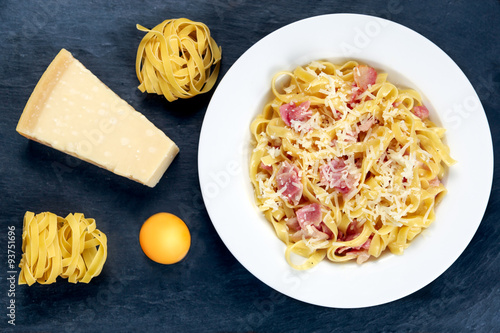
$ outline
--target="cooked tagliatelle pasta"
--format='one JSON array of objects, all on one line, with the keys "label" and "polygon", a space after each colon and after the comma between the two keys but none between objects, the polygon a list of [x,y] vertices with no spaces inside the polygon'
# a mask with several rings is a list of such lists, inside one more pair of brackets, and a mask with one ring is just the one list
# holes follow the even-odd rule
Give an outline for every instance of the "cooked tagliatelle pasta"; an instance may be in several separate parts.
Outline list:
[{"label": "cooked tagliatelle pasta", "polygon": [[58,276],[65,278],[72,283],[82,282],[87,284],[94,277],[100,274],[107,257],[107,239],[105,234],[97,229],[95,219],[85,218],[82,213],[69,214],[65,219],[49,212],[37,214],[26,212],[23,225],[22,244],[23,253],[20,264],[21,271],[19,277],[19,284],[26,284],[31,285],[36,282],[43,284],[55,283]]},{"label": "cooked tagliatelle pasta", "polygon": [[166,20],[150,30],[140,25],[136,25],[138,29],[147,33],[142,40],[138,48],[136,60],[136,73],[140,82],[139,89],[143,92],[154,93],[165,96],[171,102],[180,98],[189,98],[209,91],[215,84],[220,68],[221,50],[211,36],[209,28],[201,22],[194,22],[185,18]]},{"label": "cooked tagliatelle pasta", "polygon": [[[323,61],[317,61],[298,67],[292,72],[278,72],[272,80],[273,98],[251,124],[254,147],[250,163],[250,178],[255,190],[255,199],[259,208],[274,228],[277,235],[286,245],[285,257],[289,264],[296,269],[309,269],[325,258],[335,262],[355,260],[360,264],[372,257],[378,258],[386,249],[395,254],[402,254],[413,239],[435,220],[435,206],[446,192],[442,180],[448,167],[455,162],[450,156],[448,146],[443,143],[445,130],[428,119],[429,111],[422,103],[420,95],[413,89],[400,89],[387,80],[387,74],[379,74],[374,68],[351,61],[338,65]],[[298,265],[292,258],[292,252],[307,258]]]}]

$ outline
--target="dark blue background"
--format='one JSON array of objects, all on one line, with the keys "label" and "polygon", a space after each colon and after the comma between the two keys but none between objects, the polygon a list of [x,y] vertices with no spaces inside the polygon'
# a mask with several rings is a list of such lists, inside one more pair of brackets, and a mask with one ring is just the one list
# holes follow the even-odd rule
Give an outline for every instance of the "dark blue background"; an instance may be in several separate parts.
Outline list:
[{"label": "dark blue background", "polygon": [[[16,286],[16,328],[20,331],[95,332],[108,331],[225,332],[469,332],[495,332],[500,326],[499,187],[498,176],[494,180],[491,197],[485,216],[473,240],[459,259],[438,279],[414,294],[388,304],[364,309],[331,309],[311,305],[283,296],[259,281],[241,266],[222,243],[211,223],[202,201],[197,172],[197,157],[199,133],[211,93],[191,99],[168,103],[164,98],[140,93],[134,67],[137,46],[144,34],[135,28],[137,23],[151,28],[166,19],[184,17],[206,23],[224,52],[220,78],[245,50],[272,31],[300,19],[327,13],[362,13],[386,18],[404,25],[422,34],[443,49],[462,69],[477,91],[488,117],[495,147],[499,142],[500,98],[500,5],[499,0],[417,1],[388,0],[342,1],[258,1],[236,0],[188,1],[149,1],[1,0],[0,5],[0,189],[0,246],[2,257],[0,268],[0,330],[13,328],[7,324],[8,288],[6,278],[7,226],[15,226],[17,239],[17,261],[21,256],[22,217],[27,209],[35,212],[50,211],[62,215],[80,211],[97,220],[98,227],[108,235],[109,254],[103,272],[89,284],[70,284],[62,279],[53,285]],[[179,145],[181,150],[159,185],[150,189],[26,139],[15,132],[17,121],[37,81],[57,52],[64,47],[113,90],[159,127]],[[187,222],[192,234],[192,247],[186,259],[175,265],[165,266],[154,263],[144,256],[137,240],[143,220],[160,210],[174,213]],[[338,286],[333,283],[327,288],[349,288],[356,294],[356,285]],[[474,189],[464,189],[464,193],[474,194]]]}]

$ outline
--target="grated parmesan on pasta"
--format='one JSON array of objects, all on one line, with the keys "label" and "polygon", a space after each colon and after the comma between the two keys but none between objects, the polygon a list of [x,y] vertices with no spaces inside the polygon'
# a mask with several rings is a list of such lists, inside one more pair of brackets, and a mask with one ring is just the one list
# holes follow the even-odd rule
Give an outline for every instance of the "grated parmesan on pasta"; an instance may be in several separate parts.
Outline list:
[{"label": "grated parmesan on pasta", "polygon": [[[323,61],[315,61],[305,66],[299,66],[294,71],[277,73],[272,82],[273,98],[251,124],[254,147],[250,164],[250,177],[255,190],[255,202],[287,247],[285,256],[290,265],[297,269],[309,269],[325,258],[335,262],[354,260],[360,263],[371,257],[377,258],[387,249],[396,254],[402,254],[413,238],[435,221],[434,211],[436,204],[447,191],[441,182],[447,167],[455,163],[449,154],[449,148],[441,142],[444,131],[428,119],[421,119],[412,112],[413,107],[422,105],[421,97],[415,90],[400,90],[387,80],[387,74],[378,74],[373,68],[351,61],[338,65]],[[320,204],[321,221],[308,221],[308,215],[297,215],[303,207],[313,210],[314,204]],[[276,83],[283,75],[290,77],[290,84],[277,90]],[[299,254],[306,258],[304,264],[292,263],[291,253]],[[299,202],[292,202],[287,193],[301,190]],[[298,173],[293,174],[285,166],[297,167]],[[278,175],[286,180],[280,184],[277,179]],[[306,112],[300,113],[304,104],[308,106]]]}]

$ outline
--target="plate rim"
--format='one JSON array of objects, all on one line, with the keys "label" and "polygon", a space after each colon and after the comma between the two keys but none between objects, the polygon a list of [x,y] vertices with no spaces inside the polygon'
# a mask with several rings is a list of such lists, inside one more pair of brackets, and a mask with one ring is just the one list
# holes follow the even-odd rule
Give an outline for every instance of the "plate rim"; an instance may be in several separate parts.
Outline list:
[{"label": "plate rim", "polygon": [[[398,23],[381,18],[369,15],[348,13],[339,13],[335,14],[327,14],[309,17],[288,24],[270,33],[254,44],[241,55],[231,66],[225,74],[214,93],[204,116],[203,123],[200,133],[198,157],[198,171],[200,186],[204,203],[211,221],[219,236],[234,257],[253,275],[270,287],[288,296],[304,302],[327,307],[342,308],[358,308],[388,303],[407,296],[421,289],[442,275],[458,258],[465,250],[477,231],[486,211],[492,187],[494,166],[494,158],[491,132],[486,114],[474,89],[470,82],[458,65],[440,48],[431,41],[417,32]],[[266,41],[271,39],[294,26],[298,26],[319,20],[326,19],[334,19],[341,17],[347,17],[364,20],[372,20],[397,27],[418,37],[439,50],[443,56],[451,62],[466,81],[467,89],[472,91],[479,102],[480,115],[483,116],[486,121],[489,150],[491,162],[487,167],[489,176],[487,186],[488,190],[480,210],[477,225],[467,241],[464,244],[463,249],[456,254],[456,257],[449,260],[449,264],[442,267],[440,272],[429,280],[410,291],[403,294],[395,298],[382,300],[381,302],[361,302],[357,305],[349,304],[345,306],[337,303],[333,304],[327,304],[299,296],[287,289],[271,284],[260,276],[251,265],[241,258],[240,253],[236,253],[232,245],[223,236],[223,232],[220,224],[212,217],[216,215],[212,209],[206,187],[207,179],[204,169],[205,158],[204,153],[204,141],[207,134],[207,123],[218,95],[219,87],[225,87],[226,78],[231,77],[234,68],[253,50]],[[254,198],[251,198],[251,204],[255,206]],[[245,167],[244,177],[248,177]],[[265,89],[269,90],[269,84]]]}]

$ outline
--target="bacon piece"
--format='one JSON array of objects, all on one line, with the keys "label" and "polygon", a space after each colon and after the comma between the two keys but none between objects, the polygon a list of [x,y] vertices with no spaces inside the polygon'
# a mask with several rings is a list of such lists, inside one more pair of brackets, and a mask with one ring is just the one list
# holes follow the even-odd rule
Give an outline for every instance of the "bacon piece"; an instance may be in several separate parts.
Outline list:
[{"label": "bacon piece", "polygon": [[326,224],[323,221],[322,223],[321,221],[320,226],[322,232],[327,234],[328,235],[328,239],[332,238],[333,237],[333,233],[330,228],[328,228]]},{"label": "bacon piece", "polygon": [[[369,237],[362,245],[355,247],[341,247],[336,250],[336,254],[341,254],[345,253],[356,254],[357,258],[357,264],[361,263],[367,260],[371,256],[368,254],[368,250],[371,244],[372,236]],[[338,240],[346,242],[352,240],[356,238],[361,234],[362,230],[362,225],[355,220],[348,226],[345,236],[340,230],[339,233]]]},{"label": "bacon piece", "polygon": [[[361,65],[354,68],[353,73],[354,82],[352,87],[351,92],[350,100],[347,105],[352,110],[361,99],[360,97],[366,89],[370,86],[376,83],[377,75],[377,71],[373,68],[365,65]],[[370,100],[371,98],[370,96],[366,96],[365,100]]]},{"label": "bacon piece", "polygon": [[298,222],[297,217],[291,217],[293,218],[289,218],[286,222],[286,224],[290,230],[296,231],[300,230],[300,226]]},{"label": "bacon piece", "polygon": [[284,121],[286,125],[291,126],[291,122],[294,121],[304,122],[310,119],[312,115],[312,111],[310,109],[310,101],[306,101],[297,106],[293,102],[286,104],[281,105],[279,109],[282,120]]},{"label": "bacon piece", "polygon": [[367,250],[363,251],[355,251],[357,252],[357,256],[356,260],[357,264],[360,264],[366,261],[370,258],[370,255]]},{"label": "bacon piece", "polygon": [[359,65],[361,66],[356,66],[353,71],[353,75],[355,83],[360,88],[361,92],[363,92],[371,85],[376,84],[377,72],[374,68],[364,65]]},{"label": "bacon piece", "polygon": [[358,128],[360,132],[365,132],[369,130],[375,123],[376,122],[374,117],[372,116],[370,116],[370,117],[364,120],[358,127]]},{"label": "bacon piece", "polygon": [[334,110],[332,113],[334,120],[338,121],[339,120],[342,118],[343,114],[339,111],[335,109]]},{"label": "bacon piece", "polygon": [[[345,235],[342,231],[339,230],[337,240],[345,242],[350,241],[356,238],[360,235],[362,230],[362,226],[360,225],[356,219],[355,220],[351,222],[347,228]],[[342,253],[351,251],[353,249],[350,247],[341,247],[336,250],[337,254],[342,254]]]},{"label": "bacon piece", "polygon": [[361,95],[363,91],[358,87],[357,87],[355,83],[353,83],[353,86],[352,86],[350,99],[347,105],[351,110],[353,109],[360,100],[359,96]]},{"label": "bacon piece", "polygon": [[321,206],[317,203],[313,203],[296,210],[296,217],[292,218],[287,221],[287,224],[292,231],[296,231],[291,237],[292,241],[298,241],[304,238],[312,238],[316,240],[325,240],[330,239],[333,235],[332,231],[322,222]]},{"label": "bacon piece", "polygon": [[322,220],[321,206],[317,203],[313,203],[303,207],[299,209],[295,212],[297,217],[298,222],[302,229],[305,229],[309,225],[319,226]]},{"label": "bacon piece", "polygon": [[265,165],[262,161],[259,166],[260,168],[269,172],[272,172],[273,170],[272,165]]},{"label": "bacon piece", "polygon": [[299,241],[300,240],[304,237],[305,238],[312,238],[319,241],[329,239],[331,236],[319,230],[314,226],[311,226],[305,229],[301,229],[296,232],[291,236],[291,240],[295,242]]},{"label": "bacon piece", "polygon": [[361,234],[362,230],[362,224],[358,223],[358,222],[355,218],[348,226],[345,234],[341,231],[339,229],[337,240],[346,242],[352,240],[356,238]]},{"label": "bacon piece", "polygon": [[429,110],[423,105],[419,106],[414,106],[412,110],[412,113],[422,120],[424,120],[428,118],[429,116]]},{"label": "bacon piece", "polygon": [[440,185],[441,183],[438,177],[436,177],[430,181],[429,182],[429,186],[434,187],[436,187]]},{"label": "bacon piece", "polygon": [[333,188],[343,194],[347,194],[354,188],[355,180],[353,176],[348,173],[344,160],[337,158],[324,165],[320,167],[320,184],[328,187]]},{"label": "bacon piece", "polygon": [[344,142],[349,143],[354,143],[358,141],[358,134],[360,134],[356,132],[352,133],[346,132],[345,135]]},{"label": "bacon piece", "polygon": [[283,161],[281,166],[277,173],[276,177],[278,188],[281,193],[280,196],[285,200],[292,204],[297,205],[302,197],[303,186],[300,179],[299,174],[299,170],[296,166],[291,164],[287,161]]},{"label": "bacon piece", "polygon": [[368,250],[370,247],[372,238],[368,238],[367,241],[366,241],[360,246],[352,248],[354,250]]}]

